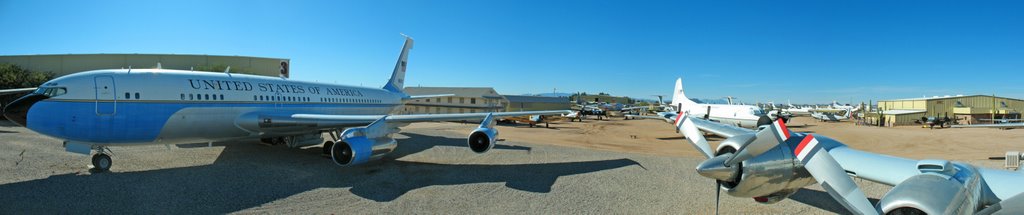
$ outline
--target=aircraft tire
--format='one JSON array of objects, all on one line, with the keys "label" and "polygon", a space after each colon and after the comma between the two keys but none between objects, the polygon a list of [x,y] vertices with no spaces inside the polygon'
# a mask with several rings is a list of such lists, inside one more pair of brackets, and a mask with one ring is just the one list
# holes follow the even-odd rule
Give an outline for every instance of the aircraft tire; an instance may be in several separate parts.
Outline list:
[{"label": "aircraft tire", "polygon": [[100,153],[101,154],[97,154],[93,155],[92,159],[92,163],[95,169],[96,170],[100,172],[105,172],[109,170],[109,169],[112,165],[112,161],[109,155],[104,154]]}]

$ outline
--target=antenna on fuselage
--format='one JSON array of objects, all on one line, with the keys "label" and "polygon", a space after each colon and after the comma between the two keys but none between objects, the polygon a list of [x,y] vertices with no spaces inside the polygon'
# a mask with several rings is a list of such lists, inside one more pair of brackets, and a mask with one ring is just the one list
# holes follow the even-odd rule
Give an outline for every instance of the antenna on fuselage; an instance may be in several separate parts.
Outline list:
[{"label": "antenna on fuselage", "polygon": [[156,67],[156,69],[162,69],[162,66],[160,62],[157,62]]},{"label": "antenna on fuselage", "polygon": [[128,73],[130,73],[130,72],[132,68],[132,67],[130,64],[128,68]]},{"label": "antenna on fuselage", "polygon": [[227,66],[224,72],[225,73],[230,73],[230,68],[232,67],[228,66]]}]

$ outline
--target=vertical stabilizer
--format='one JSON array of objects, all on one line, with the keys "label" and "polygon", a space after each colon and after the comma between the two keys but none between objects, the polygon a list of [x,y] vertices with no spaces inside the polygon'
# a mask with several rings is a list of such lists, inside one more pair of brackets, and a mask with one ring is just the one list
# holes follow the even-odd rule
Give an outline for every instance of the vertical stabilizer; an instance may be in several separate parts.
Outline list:
[{"label": "vertical stabilizer", "polygon": [[685,107],[697,104],[685,96],[682,86],[682,79],[678,78],[675,84],[675,87],[673,92],[672,103],[673,105],[677,106],[680,104]]},{"label": "vertical stabilizer", "polygon": [[413,45],[413,39],[409,36],[402,34],[406,39],[398,60],[393,71],[393,73],[387,84],[382,88],[392,92],[399,93],[403,93],[405,75],[408,59],[408,52],[412,49]]}]

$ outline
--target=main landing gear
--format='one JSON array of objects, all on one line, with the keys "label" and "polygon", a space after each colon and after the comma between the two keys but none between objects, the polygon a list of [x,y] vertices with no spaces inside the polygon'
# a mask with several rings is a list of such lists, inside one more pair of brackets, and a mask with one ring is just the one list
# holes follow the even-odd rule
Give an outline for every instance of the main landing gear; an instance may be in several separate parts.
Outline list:
[{"label": "main landing gear", "polygon": [[92,160],[93,170],[97,172],[107,172],[112,165],[112,161],[111,157],[107,154],[110,150],[105,147],[99,147],[96,149],[97,153],[92,156]]}]

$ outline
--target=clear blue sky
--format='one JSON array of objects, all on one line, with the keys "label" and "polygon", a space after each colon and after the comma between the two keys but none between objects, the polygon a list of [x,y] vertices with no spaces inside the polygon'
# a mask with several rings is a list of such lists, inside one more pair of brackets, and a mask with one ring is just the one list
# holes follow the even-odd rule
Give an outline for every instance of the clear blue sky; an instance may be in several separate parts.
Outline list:
[{"label": "clear blue sky", "polygon": [[292,78],[378,87],[387,80],[402,43],[400,32],[413,36],[417,43],[410,57],[407,86],[491,86],[505,94],[582,91],[647,98],[654,94],[670,94],[675,77],[683,77],[687,95],[699,98],[738,97],[745,102],[766,101],[808,103],[844,102],[954,94],[993,94],[1024,98],[1024,4],[1019,1],[554,1],[122,1],[0,1],[0,55],[84,53],[161,53],[260,56],[292,59]]}]

